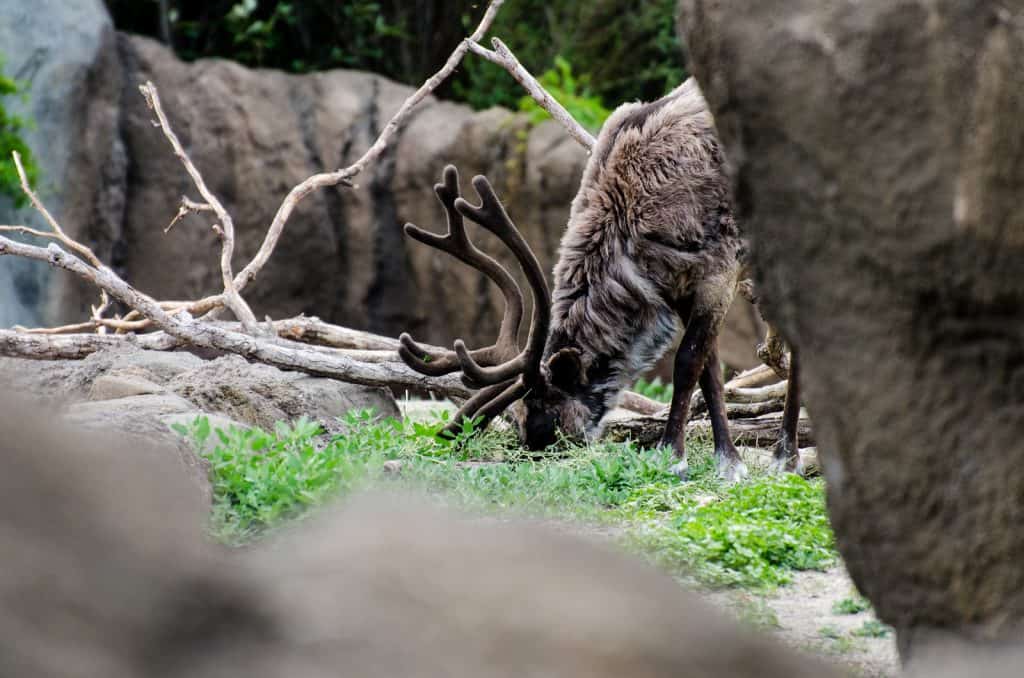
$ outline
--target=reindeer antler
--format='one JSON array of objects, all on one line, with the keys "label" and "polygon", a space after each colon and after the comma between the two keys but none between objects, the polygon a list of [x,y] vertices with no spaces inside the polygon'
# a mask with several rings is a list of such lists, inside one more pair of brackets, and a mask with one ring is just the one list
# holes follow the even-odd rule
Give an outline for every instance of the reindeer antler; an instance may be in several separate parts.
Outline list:
[{"label": "reindeer antler", "polygon": [[[454,341],[454,351],[432,352],[421,347],[406,333],[401,334],[399,355],[408,366],[424,374],[436,376],[461,370],[466,384],[481,389],[460,408],[448,430],[453,431],[460,427],[462,418],[482,417],[483,427],[512,403],[522,397],[540,381],[540,363],[550,321],[550,295],[542,269],[535,255],[511,220],[487,179],[476,175],[472,183],[482,203],[477,207],[460,197],[458,171],[451,164],[445,168],[442,183],[435,186],[435,191],[448,216],[448,233],[442,236],[427,232],[410,223],[405,226],[406,234],[425,245],[444,251],[483,273],[501,289],[505,299],[505,311],[497,340],[489,347],[470,351],[461,339]],[[465,229],[463,217],[470,219],[498,237],[512,252],[527,278],[534,301],[532,318],[526,349],[519,351],[518,334],[523,314],[523,293],[509,272],[490,256],[482,252],[470,241]]]}]

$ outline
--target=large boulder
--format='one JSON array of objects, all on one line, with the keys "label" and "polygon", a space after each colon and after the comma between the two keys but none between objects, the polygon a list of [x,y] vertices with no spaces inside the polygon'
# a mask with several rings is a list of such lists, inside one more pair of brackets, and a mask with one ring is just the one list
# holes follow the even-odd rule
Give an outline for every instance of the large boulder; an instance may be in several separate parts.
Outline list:
[{"label": "large boulder", "polygon": [[1024,12],[1019,3],[969,0],[760,0],[682,0],[680,24],[695,72],[714,111],[733,169],[740,213],[753,240],[753,255],[766,314],[802,352],[807,405],[814,419],[838,545],[857,585],[871,599],[882,619],[895,626],[905,657],[954,637],[970,643],[1020,641],[1024,636],[1024,383],[1024,68]]},{"label": "large boulder", "polygon": [[[85,237],[107,263],[118,263],[113,247],[118,240],[123,220],[126,159],[117,129],[121,86],[115,32],[102,0],[24,0],[4,3],[0,27],[0,57],[4,62],[4,73],[28,84],[28,98],[6,97],[2,105],[11,113],[24,117],[34,124],[21,133],[41,168],[41,181],[36,192],[72,237]],[[73,288],[73,296],[95,302],[96,293],[64,275],[56,276],[46,264],[5,257],[0,258],[0,327],[21,324],[53,323],[80,311],[80,307],[69,308],[65,299]],[[8,199],[0,197],[0,224],[23,223],[43,230],[47,228],[42,217],[29,208],[16,210]],[[0,163],[9,164],[12,158],[4,157]]]}]

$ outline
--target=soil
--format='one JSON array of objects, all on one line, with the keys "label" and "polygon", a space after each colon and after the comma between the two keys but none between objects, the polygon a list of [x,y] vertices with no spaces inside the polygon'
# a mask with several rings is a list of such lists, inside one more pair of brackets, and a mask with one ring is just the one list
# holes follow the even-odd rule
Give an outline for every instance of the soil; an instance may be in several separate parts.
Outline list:
[{"label": "soil", "polygon": [[741,590],[709,592],[707,596],[709,600],[747,624],[752,624],[796,648],[825,658],[850,669],[854,675],[875,678],[899,675],[899,662],[894,639],[891,631],[885,638],[859,637],[850,633],[875,617],[870,611],[853,614],[837,614],[832,609],[836,601],[855,596],[855,590],[844,568],[840,564],[826,572],[796,572],[792,583],[764,597]]}]

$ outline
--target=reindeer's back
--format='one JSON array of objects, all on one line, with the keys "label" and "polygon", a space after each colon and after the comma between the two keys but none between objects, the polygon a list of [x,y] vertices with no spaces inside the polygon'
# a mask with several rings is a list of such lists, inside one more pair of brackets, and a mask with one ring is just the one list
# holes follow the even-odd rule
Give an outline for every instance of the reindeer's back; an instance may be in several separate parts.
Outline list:
[{"label": "reindeer's back", "polygon": [[740,247],[740,237],[733,218],[722,150],[714,131],[714,122],[696,82],[692,78],[662,99],[646,104],[626,104],[617,109],[605,123],[584,172],[581,187],[574,201],[556,276],[556,286],[578,287],[581,278],[624,265],[618,260],[629,259],[626,268],[632,268],[662,295],[674,297],[688,293],[698,281],[732,269]]}]

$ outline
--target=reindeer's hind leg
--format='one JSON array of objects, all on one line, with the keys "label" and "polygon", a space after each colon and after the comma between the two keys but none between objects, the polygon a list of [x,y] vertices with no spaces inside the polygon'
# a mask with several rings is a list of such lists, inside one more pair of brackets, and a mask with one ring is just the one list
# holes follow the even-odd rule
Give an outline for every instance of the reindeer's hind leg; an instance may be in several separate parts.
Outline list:
[{"label": "reindeer's hind leg", "polygon": [[798,438],[798,428],[800,407],[799,362],[796,350],[791,346],[787,390],[783,414],[783,419],[778,441],[775,448],[772,466],[775,471],[803,474],[804,469],[802,460],[799,455]]},{"label": "reindeer's hind leg", "polygon": [[700,386],[707,406],[712,428],[715,451],[720,476],[731,483],[747,476],[747,469],[733,443],[730,433],[724,395],[724,389],[717,351],[717,342],[713,341],[705,366],[700,378]]}]

